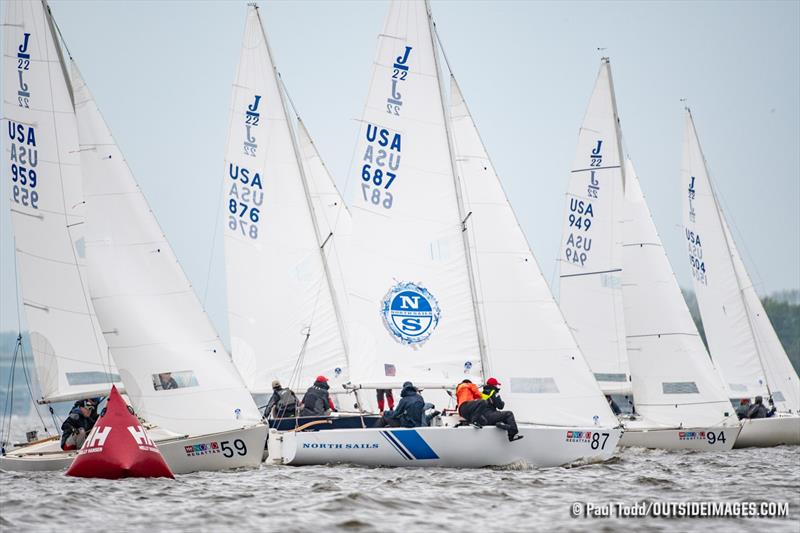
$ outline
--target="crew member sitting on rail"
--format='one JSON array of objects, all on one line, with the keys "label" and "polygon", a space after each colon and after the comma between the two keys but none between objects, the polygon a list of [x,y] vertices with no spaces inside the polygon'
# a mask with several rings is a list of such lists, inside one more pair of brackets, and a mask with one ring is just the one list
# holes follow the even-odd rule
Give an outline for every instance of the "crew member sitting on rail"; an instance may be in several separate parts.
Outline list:
[{"label": "crew member sitting on rail", "polygon": [[480,425],[494,425],[499,428],[507,431],[509,441],[512,442],[520,439],[524,437],[518,434],[519,431],[512,411],[502,411],[505,405],[503,400],[499,397],[500,384],[497,379],[490,377],[486,382],[483,388],[482,395],[483,400],[487,403],[489,408],[481,412],[479,420]]},{"label": "crew member sitting on rail", "polygon": [[280,381],[276,379],[272,381],[272,385],[273,393],[265,408],[264,415],[265,418],[290,418],[296,416],[298,400],[295,394],[291,389],[282,387]]},{"label": "crew member sitting on rail", "polygon": [[316,379],[314,383],[306,392],[303,398],[302,405],[301,416],[327,416],[332,411],[336,410],[328,391],[329,391],[328,379],[324,376],[320,375]]},{"label": "crew member sitting on rail", "polygon": [[66,451],[79,449],[82,445],[97,420],[96,405],[95,401],[91,399],[77,401],[62,425],[61,449]]},{"label": "crew member sitting on rail", "polygon": [[769,411],[763,404],[763,400],[762,396],[756,396],[755,402],[748,410],[744,418],[750,419],[767,418],[775,415],[776,409],[771,399],[770,400],[771,408]]},{"label": "crew member sitting on rail", "polygon": [[396,409],[387,412],[376,422],[375,427],[419,427],[423,425],[424,410],[425,402],[412,382],[408,381],[403,384],[401,394],[401,398],[397,405]]}]

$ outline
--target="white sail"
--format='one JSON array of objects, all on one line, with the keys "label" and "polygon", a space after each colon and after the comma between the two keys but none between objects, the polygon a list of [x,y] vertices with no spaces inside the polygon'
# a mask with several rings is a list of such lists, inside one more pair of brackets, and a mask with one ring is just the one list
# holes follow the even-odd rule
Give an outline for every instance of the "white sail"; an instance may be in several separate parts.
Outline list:
[{"label": "white sail", "polygon": [[299,144],[293,134],[293,117],[289,116],[281,85],[274,66],[258,9],[249,6],[241,56],[233,92],[223,197],[225,208],[224,224],[229,313],[233,359],[251,392],[271,392],[271,380],[278,378],[293,386],[312,383],[318,373],[343,381],[347,379],[346,350],[342,326],[325,263],[334,246],[333,234],[340,214],[347,212],[303,127]]},{"label": "white sail", "polygon": [[91,295],[103,332],[137,414],[152,423],[174,432],[196,435],[229,430],[259,422],[261,417],[177,260],[101,115],[93,98],[73,61],[72,79],[87,211],[86,243]]},{"label": "white sail", "polygon": [[107,353],[106,343],[101,334],[88,293],[84,248],[85,217],[77,134],[71,93],[52,18],[46,3],[37,1],[7,1],[4,21],[3,94],[3,112],[8,134],[5,145],[5,167],[11,191],[10,203],[21,296],[43,399],[50,402],[107,394],[113,382],[120,386],[119,376]]},{"label": "white sail", "polygon": [[348,285],[351,316],[351,377],[354,384],[394,387],[409,379],[418,384],[454,384],[467,377],[481,376],[481,353],[472,296],[450,148],[436,51],[426,2],[391,2],[384,29],[378,38],[378,47],[357,147],[351,201],[353,229],[351,261]]},{"label": "white sail", "polygon": [[621,168],[621,150],[615,99],[609,61],[603,58],[597,80],[578,137],[578,147],[569,180],[560,255],[560,288],[559,301],[562,311],[603,391],[610,393],[630,392],[630,374],[627,361],[621,280],[622,266],[621,262],[619,216],[624,186]]},{"label": "white sail", "polygon": [[716,195],[690,112],[687,109],[681,174],[684,203],[683,214],[684,231],[694,285],[711,354],[726,380],[732,398],[752,398],[757,395],[772,397],[780,411],[800,411],[800,387],[797,373],[791,364],[764,310],[738,251]]},{"label": "white sail", "polygon": [[628,159],[626,163],[626,184],[623,227],[623,269],[622,280],[627,347],[636,411],[651,425],[669,427],[693,427],[712,426],[728,422],[735,426],[736,420],[723,383],[704,346],[678,285],[642,192],[632,164]]},{"label": "white sail", "polygon": [[478,299],[485,328],[484,335],[492,375],[505,385],[503,396],[518,421],[557,425],[598,423],[611,427],[617,423],[559,309],[533,255],[494,169],[455,78],[451,78],[451,114],[454,148],[464,192],[473,261],[475,265]]}]

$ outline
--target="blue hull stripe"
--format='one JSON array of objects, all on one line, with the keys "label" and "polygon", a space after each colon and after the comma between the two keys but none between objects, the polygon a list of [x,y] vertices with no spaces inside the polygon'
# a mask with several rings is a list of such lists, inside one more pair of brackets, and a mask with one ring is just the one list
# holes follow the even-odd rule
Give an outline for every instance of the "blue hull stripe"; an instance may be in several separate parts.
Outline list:
[{"label": "blue hull stripe", "polygon": [[380,433],[390,444],[393,447],[407,460],[411,460],[413,459],[411,455],[403,449],[395,439],[395,438],[385,431],[381,431]]},{"label": "blue hull stripe", "polygon": [[416,430],[394,430],[389,432],[399,440],[402,445],[413,455],[415,459],[421,460],[430,459],[439,459],[439,457]]}]

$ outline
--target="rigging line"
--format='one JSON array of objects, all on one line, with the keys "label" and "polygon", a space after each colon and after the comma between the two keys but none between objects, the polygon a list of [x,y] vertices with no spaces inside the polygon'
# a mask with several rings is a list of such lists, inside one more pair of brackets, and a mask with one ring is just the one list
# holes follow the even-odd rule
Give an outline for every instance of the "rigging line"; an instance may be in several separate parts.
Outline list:
[{"label": "rigging line", "polygon": [[0,420],[0,444],[4,447],[7,442],[7,429],[10,436],[11,418],[13,407],[13,389],[17,352],[18,340],[12,358],[11,366],[6,387],[6,394],[2,412],[2,420]]},{"label": "rigging line", "polygon": [[25,359],[25,351],[21,336],[18,339],[19,348],[21,355],[21,364],[28,391],[35,411],[42,424],[45,433],[49,435],[49,432],[44,421],[33,394],[31,385],[31,381]]},{"label": "rigging line", "polygon": [[214,220],[214,226],[212,232],[212,241],[208,264],[202,301],[201,304],[204,311],[206,311],[206,305],[210,282],[211,275],[214,261],[216,244],[219,227],[220,210],[223,202],[218,202],[219,196],[224,196],[224,190],[225,180],[224,177],[221,181],[220,193],[217,198],[217,208]]},{"label": "rigging line", "polygon": [[61,43],[66,51],[68,56],[70,60],[73,60],[73,57],[69,49],[61,31],[55,19],[52,15],[49,4],[47,8],[50,20],[51,20],[57,32],[60,39]]}]

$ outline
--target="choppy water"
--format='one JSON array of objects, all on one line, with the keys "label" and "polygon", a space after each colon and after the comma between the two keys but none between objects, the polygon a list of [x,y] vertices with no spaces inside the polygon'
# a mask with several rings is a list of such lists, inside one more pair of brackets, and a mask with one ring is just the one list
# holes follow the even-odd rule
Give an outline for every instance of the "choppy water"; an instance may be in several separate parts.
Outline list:
[{"label": "choppy water", "polygon": [[[5,531],[222,531],[314,531],[337,530],[360,531],[474,531],[488,527],[493,531],[568,530],[609,531],[623,527],[647,530],[692,531],[800,531],[800,446],[738,450],[726,453],[669,452],[648,450],[626,450],[605,464],[539,470],[370,468],[347,466],[307,467],[265,467],[255,470],[184,475],[173,481],[134,479],[116,481],[69,478],[60,473],[0,473],[0,530]],[[789,503],[789,518],[705,519],[667,519],[573,518],[569,511],[574,501],[601,504],[615,502],[634,503],[643,499],[655,501],[776,501]]]}]

